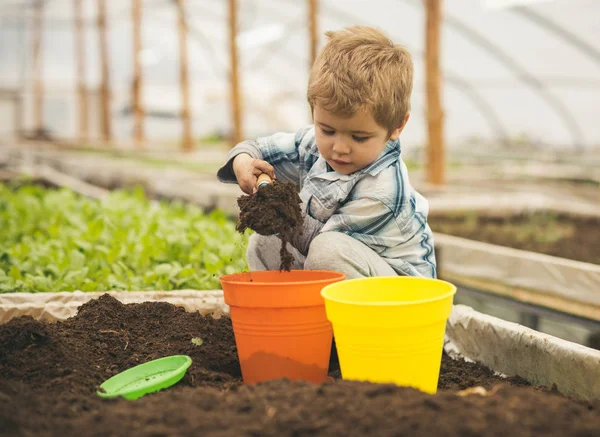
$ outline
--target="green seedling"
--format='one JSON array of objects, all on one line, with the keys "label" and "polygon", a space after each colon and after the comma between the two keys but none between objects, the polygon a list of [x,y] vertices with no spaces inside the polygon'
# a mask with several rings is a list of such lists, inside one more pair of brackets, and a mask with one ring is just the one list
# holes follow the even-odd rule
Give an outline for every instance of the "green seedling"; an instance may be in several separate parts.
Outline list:
[{"label": "green seedling", "polygon": [[150,203],[142,190],[112,192],[106,199],[99,201],[80,196],[66,189],[52,190],[32,185],[24,185],[14,188],[0,184],[0,292],[36,292],[59,291],[211,289],[220,288],[219,276],[247,270],[244,253],[248,236],[236,232],[234,223],[219,211],[205,213],[198,207],[177,202]]}]

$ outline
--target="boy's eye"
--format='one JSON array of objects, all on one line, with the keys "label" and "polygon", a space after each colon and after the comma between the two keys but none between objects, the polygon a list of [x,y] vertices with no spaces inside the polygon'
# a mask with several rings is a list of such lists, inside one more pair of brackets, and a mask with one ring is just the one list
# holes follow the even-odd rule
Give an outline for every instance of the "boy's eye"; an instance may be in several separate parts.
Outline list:
[{"label": "boy's eye", "polygon": [[321,129],[323,133],[324,134],[329,136],[334,135],[335,131],[331,130],[329,130]]},{"label": "boy's eye", "polygon": [[361,143],[359,142],[364,142],[370,138],[368,137],[363,137],[353,136],[353,138],[355,141]]}]

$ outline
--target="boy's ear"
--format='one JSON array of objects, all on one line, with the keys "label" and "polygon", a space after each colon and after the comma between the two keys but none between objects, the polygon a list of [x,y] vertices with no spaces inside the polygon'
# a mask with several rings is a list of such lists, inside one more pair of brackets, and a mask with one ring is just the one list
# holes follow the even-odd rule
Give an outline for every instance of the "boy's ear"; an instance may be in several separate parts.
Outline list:
[{"label": "boy's ear", "polygon": [[407,123],[410,117],[410,113],[407,113],[404,118],[402,124],[392,131],[392,132],[390,136],[390,140],[394,141],[398,139],[400,135]]}]

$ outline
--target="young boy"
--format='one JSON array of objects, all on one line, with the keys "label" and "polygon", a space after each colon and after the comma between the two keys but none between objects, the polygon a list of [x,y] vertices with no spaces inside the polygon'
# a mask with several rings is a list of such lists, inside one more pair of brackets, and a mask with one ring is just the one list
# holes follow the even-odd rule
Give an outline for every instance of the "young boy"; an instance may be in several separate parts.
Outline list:
[{"label": "young boy", "polygon": [[[436,270],[433,236],[427,223],[428,203],[410,184],[406,167],[401,158],[399,136],[409,119],[413,72],[411,56],[403,47],[396,45],[380,32],[369,27],[353,26],[340,31],[326,33],[328,41],[311,70],[307,95],[315,124],[294,133],[279,133],[253,141],[244,141],[231,150],[228,163],[218,171],[218,178],[223,182],[238,183],[245,193],[252,193],[259,175],[263,172],[282,181],[292,181],[298,186],[305,220],[303,232],[297,235],[289,248],[295,258],[293,269],[333,270],[345,273],[348,278],[406,275],[435,278]],[[278,270],[280,263],[279,251],[281,243],[277,237],[254,234],[249,239],[247,259],[250,270]]]}]

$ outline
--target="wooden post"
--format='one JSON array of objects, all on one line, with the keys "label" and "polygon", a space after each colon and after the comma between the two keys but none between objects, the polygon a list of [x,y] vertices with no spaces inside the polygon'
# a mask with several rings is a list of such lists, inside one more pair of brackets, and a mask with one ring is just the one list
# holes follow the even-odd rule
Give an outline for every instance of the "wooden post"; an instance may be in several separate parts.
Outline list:
[{"label": "wooden post", "polygon": [[132,0],[133,41],[133,57],[134,61],[133,72],[133,83],[132,85],[134,122],[134,131],[135,141],[137,148],[143,148],[145,138],[143,121],[144,113],[141,101],[142,77],[142,70],[141,66],[140,53],[142,49],[141,24],[141,0]]},{"label": "wooden post", "polygon": [[15,97],[14,104],[14,129],[17,137],[20,138],[23,133],[23,103],[22,94],[18,93]]},{"label": "wooden post", "polygon": [[445,160],[443,122],[444,115],[441,104],[440,46],[441,8],[441,0],[426,0],[426,80],[428,135],[427,164],[427,178],[429,183],[440,186],[445,183]]},{"label": "wooden post", "polygon": [[111,142],[111,111],[110,80],[108,62],[107,31],[106,7],[105,0],[98,0],[98,13],[97,22],[99,33],[101,72],[100,99],[100,124],[103,141]]},{"label": "wooden post", "polygon": [[179,16],[179,39],[180,61],[180,81],[182,97],[182,110],[183,134],[182,143],[184,151],[188,152],[193,149],[193,144],[191,120],[189,89],[188,67],[187,44],[187,26],[184,5],[184,0],[177,0]]},{"label": "wooden post", "polygon": [[231,140],[233,145],[239,143],[242,139],[242,124],[241,105],[242,107],[238,70],[238,53],[236,40],[237,36],[237,0],[229,0],[229,33],[230,55],[230,66],[231,106],[234,129]]},{"label": "wooden post", "polygon": [[44,127],[44,106],[43,70],[42,48],[43,30],[44,1],[38,0],[35,5],[33,25],[33,69],[34,79],[33,88],[34,100],[33,104],[34,120],[34,131],[36,135],[41,133]]},{"label": "wooden post", "polygon": [[309,68],[312,68],[317,55],[318,37],[318,0],[308,0],[308,21],[310,37],[310,57],[309,61],[310,63]]},{"label": "wooden post", "polygon": [[82,0],[74,0],[75,38],[75,54],[77,69],[77,84],[78,106],[78,119],[79,131],[78,136],[80,141],[86,141],[88,138],[88,111],[85,66],[85,43],[83,27]]}]

